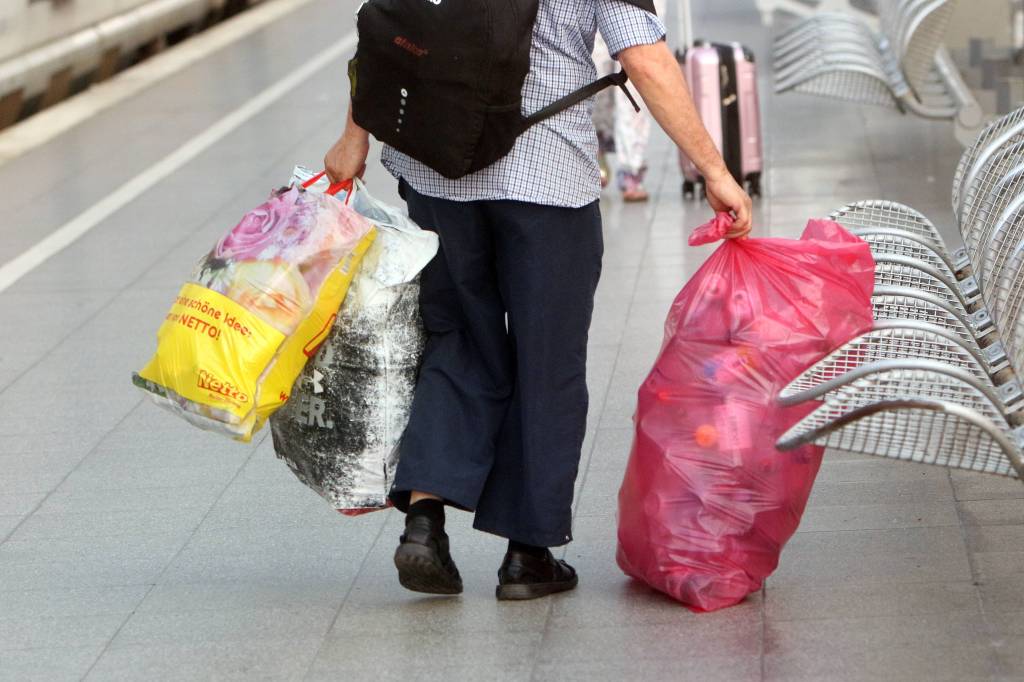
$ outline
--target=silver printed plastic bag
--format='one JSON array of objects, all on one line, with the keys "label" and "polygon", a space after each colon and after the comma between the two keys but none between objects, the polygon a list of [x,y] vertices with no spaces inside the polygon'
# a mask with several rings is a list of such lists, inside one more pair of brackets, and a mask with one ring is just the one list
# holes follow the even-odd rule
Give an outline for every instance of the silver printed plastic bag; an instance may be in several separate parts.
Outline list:
[{"label": "silver printed plastic bag", "polygon": [[[439,249],[437,236],[416,226],[401,211],[373,199],[358,180],[347,199],[349,205],[376,225],[379,236],[366,256],[328,338],[294,385],[290,400],[270,420],[276,455],[287,463],[297,477],[343,513],[354,514],[385,508],[397,461],[399,441],[407,423],[425,337],[420,319],[418,275]],[[297,167],[293,181],[305,181],[313,174]]]}]

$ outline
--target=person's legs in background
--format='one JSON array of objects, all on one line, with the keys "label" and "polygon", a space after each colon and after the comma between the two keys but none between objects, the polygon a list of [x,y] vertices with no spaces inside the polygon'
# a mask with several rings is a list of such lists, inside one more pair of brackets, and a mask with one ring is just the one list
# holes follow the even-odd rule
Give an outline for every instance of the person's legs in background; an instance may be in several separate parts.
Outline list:
[{"label": "person's legs in background", "polygon": [[648,200],[648,194],[643,185],[647,161],[647,152],[651,130],[651,118],[646,106],[640,99],[641,112],[637,112],[621,89],[616,88],[614,95],[615,105],[615,142],[617,173],[617,183],[625,201],[634,202]]},{"label": "person's legs in background", "polygon": [[[609,90],[605,90],[597,94],[594,104],[593,117],[598,140],[598,158],[601,176],[602,187],[606,187],[610,183],[611,172],[608,164],[607,155],[615,152],[615,102],[613,93]],[[599,33],[595,37],[595,44],[593,57],[599,78],[614,73],[616,69],[616,63],[610,56],[607,45]]]},{"label": "person's legs in background", "polygon": [[[600,98],[595,106],[595,123],[602,152],[601,159],[605,160],[603,152],[615,150],[616,158],[616,183],[625,201],[634,202],[646,201],[649,197],[643,183],[647,168],[647,153],[651,132],[651,116],[642,98],[636,98],[641,110],[637,111],[621,89],[615,88],[610,97],[613,101],[613,135],[611,140],[607,139],[608,133],[601,128],[607,125],[603,119]],[[598,35],[595,44],[594,56],[599,75],[613,72],[617,67],[602,38]],[[664,17],[665,7],[664,0],[654,0],[658,15]],[[608,168],[605,161],[601,169]]]}]

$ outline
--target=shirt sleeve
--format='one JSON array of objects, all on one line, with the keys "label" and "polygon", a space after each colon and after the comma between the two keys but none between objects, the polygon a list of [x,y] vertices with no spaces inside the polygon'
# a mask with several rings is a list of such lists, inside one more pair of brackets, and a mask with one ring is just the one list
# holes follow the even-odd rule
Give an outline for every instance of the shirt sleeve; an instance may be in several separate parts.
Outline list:
[{"label": "shirt sleeve", "polygon": [[624,49],[638,45],[654,44],[664,39],[666,35],[665,26],[658,17],[627,2],[620,0],[596,0],[597,24],[599,32],[607,44],[610,54],[614,59]]}]

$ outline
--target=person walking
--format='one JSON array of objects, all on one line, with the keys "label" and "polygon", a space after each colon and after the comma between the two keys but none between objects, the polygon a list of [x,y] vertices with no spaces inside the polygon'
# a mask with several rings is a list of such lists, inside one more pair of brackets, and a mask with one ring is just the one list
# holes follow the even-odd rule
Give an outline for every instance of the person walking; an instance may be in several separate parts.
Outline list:
[{"label": "person walking", "polygon": [[[572,541],[571,508],[588,409],[586,377],[587,342],[603,251],[597,142],[590,103],[580,103],[524,131],[506,157],[461,179],[448,179],[396,149],[384,146],[381,162],[397,179],[411,219],[440,235],[440,252],[422,273],[420,309],[428,338],[391,497],[396,507],[406,513],[405,529],[394,557],[401,585],[413,591],[456,595],[464,588],[445,533],[445,506],[475,512],[474,528],[508,539],[508,548],[498,573],[498,599],[531,599],[574,588],[579,580],[574,569],[549,551]],[[733,179],[702,124],[650,0],[539,0],[520,108],[531,113],[596,78],[592,50],[599,31],[657,121],[707,177],[708,201],[716,211],[731,211],[737,220],[729,237],[744,237],[751,228],[751,200]],[[340,181],[362,173],[369,151],[369,134],[355,122],[351,106],[343,133],[324,158],[330,179]]]},{"label": "person walking", "polygon": [[[649,195],[643,184],[647,169],[647,152],[651,131],[651,119],[649,110],[642,101],[640,112],[634,108],[633,104],[620,88],[600,93],[595,107],[594,119],[598,137],[601,177],[603,186],[611,182],[610,171],[607,161],[607,155],[614,152],[616,159],[615,181],[624,201],[630,202],[648,201]],[[593,55],[598,74],[603,75],[614,73],[617,69],[616,64],[602,35],[597,33]],[[658,16],[664,13],[664,0],[653,0]]]}]

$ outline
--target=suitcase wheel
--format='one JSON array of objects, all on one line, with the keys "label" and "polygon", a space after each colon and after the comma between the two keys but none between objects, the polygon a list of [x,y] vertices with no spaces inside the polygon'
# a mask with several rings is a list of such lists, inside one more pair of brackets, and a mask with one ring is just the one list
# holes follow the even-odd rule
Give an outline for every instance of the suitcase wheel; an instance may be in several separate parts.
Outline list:
[{"label": "suitcase wheel", "polygon": [[684,180],[682,188],[682,191],[684,199],[691,200],[695,198],[695,183],[688,180]]},{"label": "suitcase wheel", "polygon": [[756,198],[762,198],[762,193],[761,178],[760,174],[754,174],[749,176],[747,180],[748,192],[751,197]]}]

